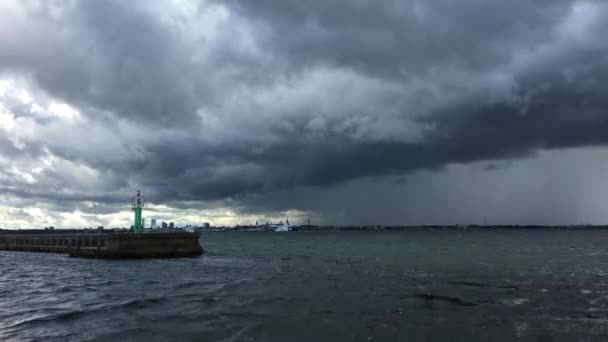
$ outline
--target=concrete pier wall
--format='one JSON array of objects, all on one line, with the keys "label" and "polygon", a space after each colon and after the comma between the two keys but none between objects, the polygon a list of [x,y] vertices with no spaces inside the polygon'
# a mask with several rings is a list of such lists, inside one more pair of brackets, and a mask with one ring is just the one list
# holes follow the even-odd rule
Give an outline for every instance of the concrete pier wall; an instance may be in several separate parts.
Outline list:
[{"label": "concrete pier wall", "polygon": [[174,233],[145,233],[141,234],[127,233],[97,233],[75,234],[29,234],[21,232],[20,234],[0,234],[0,250],[13,251],[47,252],[52,253],[66,253],[71,256],[80,257],[103,258],[154,258],[194,256],[202,254],[203,250],[199,242],[200,234],[184,232]]}]

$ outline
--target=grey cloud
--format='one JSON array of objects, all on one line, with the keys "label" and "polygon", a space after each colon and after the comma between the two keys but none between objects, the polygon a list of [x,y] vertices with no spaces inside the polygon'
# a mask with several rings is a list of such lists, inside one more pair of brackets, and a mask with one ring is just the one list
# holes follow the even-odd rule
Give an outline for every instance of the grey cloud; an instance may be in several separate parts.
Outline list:
[{"label": "grey cloud", "polygon": [[18,37],[10,32],[4,32],[0,37],[3,45],[7,46],[0,55],[0,69],[27,73],[38,85],[51,94],[85,109],[92,107],[115,112],[123,116],[147,120],[151,123],[190,122],[194,121],[195,104],[193,100],[197,80],[184,75],[197,76],[189,71],[193,68],[188,62],[189,50],[180,44],[179,35],[160,24],[159,20],[144,10],[147,3],[139,1],[125,3],[114,1],[84,1],[68,2],[56,2],[62,10],[56,19],[44,4],[39,8],[25,6],[28,16],[26,21],[16,23],[16,27],[26,37]]},{"label": "grey cloud", "polygon": [[575,1],[539,1],[531,2],[522,0],[505,2],[469,1],[438,1],[432,2],[415,0],[403,1],[338,1],[303,3],[296,1],[259,1],[255,2],[234,0],[227,2],[247,19],[269,29],[258,32],[265,38],[261,41],[279,54],[286,53],[290,59],[299,65],[314,63],[328,63],[341,67],[346,66],[386,76],[406,77],[412,74],[426,73],[431,69],[447,65],[474,71],[487,71],[499,64],[509,62],[515,52],[523,48],[532,48],[553,37],[556,28],[572,8]]},{"label": "grey cloud", "polygon": [[18,219],[29,220],[33,219],[33,216],[25,211],[24,209],[13,209],[9,210],[9,212],[11,215],[12,216],[18,218]]}]

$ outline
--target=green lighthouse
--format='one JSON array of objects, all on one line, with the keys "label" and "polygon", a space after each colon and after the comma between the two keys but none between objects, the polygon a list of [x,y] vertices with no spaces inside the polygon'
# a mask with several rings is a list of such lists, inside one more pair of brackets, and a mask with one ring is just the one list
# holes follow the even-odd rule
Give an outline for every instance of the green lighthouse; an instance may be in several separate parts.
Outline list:
[{"label": "green lighthouse", "polygon": [[143,229],[142,218],[142,211],[144,204],[144,198],[145,197],[141,196],[140,190],[137,190],[137,194],[133,198],[132,204],[132,208],[135,214],[134,223],[134,232],[140,234],[138,233],[142,233]]}]

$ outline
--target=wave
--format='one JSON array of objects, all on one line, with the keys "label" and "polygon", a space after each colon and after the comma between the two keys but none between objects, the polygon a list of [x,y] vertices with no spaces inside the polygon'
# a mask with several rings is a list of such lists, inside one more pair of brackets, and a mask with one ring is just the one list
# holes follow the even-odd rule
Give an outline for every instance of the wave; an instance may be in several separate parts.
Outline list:
[{"label": "wave", "polygon": [[[190,281],[176,284],[171,287],[175,290],[180,290],[194,288],[199,288],[211,285],[218,285],[218,283],[214,281],[204,280],[202,281]],[[226,284],[222,284],[220,285],[224,285]]]},{"label": "wave", "polygon": [[96,312],[108,310],[113,310],[119,308],[141,308],[162,303],[165,299],[164,297],[159,297],[155,298],[144,298],[129,300],[117,303],[113,303],[100,305],[87,309],[78,309],[70,310],[49,308],[41,311],[37,310],[31,310],[17,313],[20,314],[28,314],[28,319],[20,319],[3,326],[4,329],[13,329],[28,325],[32,325],[41,324],[53,321],[56,322],[64,322],[71,321]]},{"label": "wave", "polygon": [[152,297],[148,298],[141,298],[129,300],[121,302],[113,307],[122,308],[140,308],[148,306],[153,305],[161,304],[162,302],[166,301],[167,297]]},{"label": "wave", "polygon": [[438,301],[456,305],[463,306],[476,306],[480,304],[478,303],[468,301],[457,297],[453,297],[441,295],[437,295],[426,293],[417,294],[407,297],[410,298],[421,299],[429,301]]},{"label": "wave", "polygon": [[464,281],[456,281],[452,282],[448,282],[449,285],[460,286],[477,287],[480,288],[484,287],[485,288],[495,288],[505,290],[519,290],[519,287],[514,285],[494,285],[481,283]]},{"label": "wave", "polygon": [[80,310],[73,310],[69,311],[47,314],[42,314],[35,316],[31,318],[19,320],[5,326],[4,325],[4,329],[14,329],[26,325],[32,325],[44,323],[51,321],[55,321],[62,322],[69,321],[77,318],[81,315],[85,314],[88,311]]}]

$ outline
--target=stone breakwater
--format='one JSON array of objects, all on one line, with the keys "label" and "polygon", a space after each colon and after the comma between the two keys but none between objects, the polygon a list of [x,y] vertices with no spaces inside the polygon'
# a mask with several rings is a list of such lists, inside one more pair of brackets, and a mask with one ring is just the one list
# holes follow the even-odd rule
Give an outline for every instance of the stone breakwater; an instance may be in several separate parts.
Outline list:
[{"label": "stone breakwater", "polygon": [[65,253],[73,257],[105,258],[111,259],[150,258],[162,258],[185,257],[201,255],[204,251],[199,242],[200,234],[187,232],[167,233],[144,233],[140,234],[130,233],[94,233],[64,234],[60,233],[30,234],[21,232],[17,234],[0,234],[0,251],[19,251],[57,253]]}]

